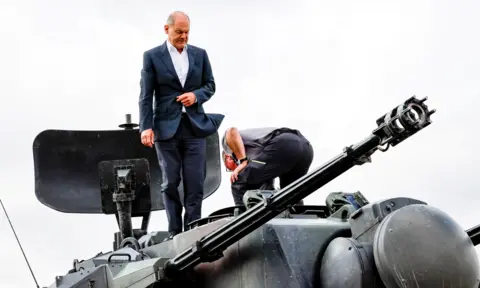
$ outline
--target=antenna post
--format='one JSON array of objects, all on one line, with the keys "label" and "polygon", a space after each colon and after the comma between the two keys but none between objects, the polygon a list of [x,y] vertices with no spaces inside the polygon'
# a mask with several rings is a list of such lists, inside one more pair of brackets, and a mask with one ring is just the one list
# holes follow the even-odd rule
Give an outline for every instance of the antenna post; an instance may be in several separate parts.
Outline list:
[{"label": "antenna post", "polygon": [[14,228],[11,222],[7,212],[4,205],[3,204],[2,200],[0,198],[0,204],[2,207],[10,226],[13,232],[17,242],[20,248],[30,272],[35,283],[37,288],[41,288],[40,287],[38,283],[28,260],[25,254],[21,244],[16,233]]}]

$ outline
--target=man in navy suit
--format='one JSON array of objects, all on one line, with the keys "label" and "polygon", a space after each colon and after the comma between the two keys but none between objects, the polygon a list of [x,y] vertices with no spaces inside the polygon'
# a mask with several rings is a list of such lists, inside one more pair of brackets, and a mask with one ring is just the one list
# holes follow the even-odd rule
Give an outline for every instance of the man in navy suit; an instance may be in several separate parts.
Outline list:
[{"label": "man in navy suit", "polygon": [[[159,46],[144,52],[140,86],[141,90],[139,102],[141,141],[143,145],[150,147],[155,146],[163,176],[162,183],[162,191],[165,208],[169,224],[167,229],[170,233],[166,240],[187,229],[187,224],[200,218],[204,191],[204,182],[206,171],[206,137],[216,132],[224,118],[222,114],[206,114],[202,105],[211,98],[215,91],[215,83],[210,62],[205,50],[191,45],[187,45],[190,27],[190,19],[185,13],[177,11],[170,14],[164,27],[168,38],[166,42]],[[182,213],[183,209],[178,192],[181,171],[183,179],[185,213],[182,226]]]}]

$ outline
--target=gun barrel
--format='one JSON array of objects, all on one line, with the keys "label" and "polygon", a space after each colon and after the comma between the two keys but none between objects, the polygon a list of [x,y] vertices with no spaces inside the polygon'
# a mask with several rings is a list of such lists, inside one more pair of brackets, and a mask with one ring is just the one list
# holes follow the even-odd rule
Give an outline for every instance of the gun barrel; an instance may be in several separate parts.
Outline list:
[{"label": "gun barrel", "polygon": [[[337,156],[314,171],[297,180],[273,195],[269,203],[259,203],[218,229],[207,235],[197,243],[197,247],[192,247],[180,254],[176,257],[167,261],[165,269],[166,274],[183,271],[192,267],[202,262],[217,258],[216,252],[221,253],[230,245],[239,240],[276,216],[287,208],[290,203],[295,203],[309,195],[357,164],[352,159],[352,154],[361,151],[369,151],[380,144],[381,138],[376,136],[371,136],[356,147]],[[204,250],[206,255],[202,255]]]}]

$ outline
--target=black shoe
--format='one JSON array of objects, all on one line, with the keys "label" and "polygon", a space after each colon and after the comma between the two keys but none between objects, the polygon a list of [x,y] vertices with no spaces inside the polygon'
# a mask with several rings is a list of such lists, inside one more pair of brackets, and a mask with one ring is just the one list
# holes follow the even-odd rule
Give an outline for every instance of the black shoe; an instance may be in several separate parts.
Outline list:
[{"label": "black shoe", "polygon": [[170,232],[168,236],[163,240],[163,242],[171,240],[177,235],[180,233],[176,232]]}]

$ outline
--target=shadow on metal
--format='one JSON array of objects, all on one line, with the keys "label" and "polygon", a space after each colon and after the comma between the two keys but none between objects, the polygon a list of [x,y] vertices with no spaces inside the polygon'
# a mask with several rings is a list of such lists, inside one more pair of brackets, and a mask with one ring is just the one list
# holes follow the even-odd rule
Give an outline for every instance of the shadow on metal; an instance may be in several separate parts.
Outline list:
[{"label": "shadow on metal", "polygon": [[[49,208],[66,213],[112,214],[114,210],[101,208],[105,205],[102,198],[101,175],[102,166],[99,162],[105,161],[129,159],[147,159],[150,176],[150,188],[147,184],[145,189],[139,189],[138,193],[151,194],[149,203],[133,207],[134,213],[146,213],[165,209],[161,192],[162,174],[157,159],[155,149],[145,147],[141,143],[138,129],[130,129],[122,130],[77,131],[65,130],[46,130],[38,134],[33,142],[34,171],[35,179],[35,193],[38,200]],[[221,165],[218,132],[207,138],[207,162],[206,177],[204,187],[204,199],[214,193],[220,185],[221,179]],[[183,185],[180,184],[179,191],[183,200]],[[126,123],[119,126],[125,128]]]}]

